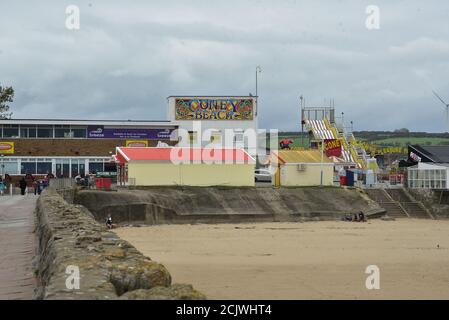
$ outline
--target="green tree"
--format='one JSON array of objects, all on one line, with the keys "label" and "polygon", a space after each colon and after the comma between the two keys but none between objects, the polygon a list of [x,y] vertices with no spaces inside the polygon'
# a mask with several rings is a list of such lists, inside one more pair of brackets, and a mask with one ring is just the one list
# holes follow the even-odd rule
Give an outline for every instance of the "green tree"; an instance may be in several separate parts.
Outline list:
[{"label": "green tree", "polygon": [[12,115],[12,112],[9,112],[10,107],[9,107],[8,103],[13,101],[14,93],[14,89],[11,87],[4,87],[0,86],[0,120],[3,119],[10,119]]}]

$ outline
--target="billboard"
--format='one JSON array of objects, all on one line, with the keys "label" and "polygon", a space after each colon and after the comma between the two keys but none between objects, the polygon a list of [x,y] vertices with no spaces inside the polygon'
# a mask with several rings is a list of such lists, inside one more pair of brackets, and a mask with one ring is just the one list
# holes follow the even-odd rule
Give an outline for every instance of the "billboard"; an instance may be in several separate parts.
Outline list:
[{"label": "billboard", "polygon": [[14,154],[14,142],[0,141],[0,154]]},{"label": "billboard", "polygon": [[175,119],[178,120],[253,120],[254,114],[254,100],[251,98],[175,98]]},{"label": "billboard", "polygon": [[330,157],[333,156],[337,157],[341,157],[341,141],[338,139],[327,139],[325,140],[324,141],[324,147],[326,155],[326,156]]},{"label": "billboard", "polygon": [[140,129],[130,128],[104,128],[104,126],[88,126],[88,130],[87,135],[88,138],[107,139],[137,139],[160,140],[169,140],[170,136],[174,129],[148,129],[144,128]]}]

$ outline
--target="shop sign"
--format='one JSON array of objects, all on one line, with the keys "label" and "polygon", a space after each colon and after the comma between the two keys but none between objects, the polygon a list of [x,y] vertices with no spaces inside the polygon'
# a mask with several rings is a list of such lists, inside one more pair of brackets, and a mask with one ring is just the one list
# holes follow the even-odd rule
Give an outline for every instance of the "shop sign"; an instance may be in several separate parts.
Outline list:
[{"label": "shop sign", "polygon": [[177,98],[175,101],[175,119],[178,120],[253,120],[254,112],[254,100],[251,98]]},{"label": "shop sign", "polygon": [[141,128],[143,129],[125,128],[104,128],[104,126],[88,126],[88,138],[107,139],[138,139],[161,140],[169,140],[174,129],[149,129]]},{"label": "shop sign", "polygon": [[14,142],[12,142],[0,141],[0,154],[14,154]]},{"label": "shop sign", "polygon": [[126,147],[148,147],[148,140],[127,140],[126,143]]},{"label": "shop sign", "polygon": [[410,158],[416,162],[421,162],[421,157],[420,157],[413,152],[410,152]]},{"label": "shop sign", "polygon": [[341,140],[337,139],[328,139],[324,140],[324,147],[326,155],[326,156],[330,157],[333,156],[337,157],[341,157],[341,149],[342,145],[341,144]]}]

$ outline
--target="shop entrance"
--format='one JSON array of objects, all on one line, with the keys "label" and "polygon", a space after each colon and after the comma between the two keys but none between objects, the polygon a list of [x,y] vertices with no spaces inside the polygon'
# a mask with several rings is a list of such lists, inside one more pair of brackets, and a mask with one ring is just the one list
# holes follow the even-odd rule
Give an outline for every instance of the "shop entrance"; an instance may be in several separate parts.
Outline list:
[{"label": "shop entrance", "polygon": [[57,159],[56,162],[56,177],[61,178],[66,178],[70,177],[70,163],[69,159]]}]

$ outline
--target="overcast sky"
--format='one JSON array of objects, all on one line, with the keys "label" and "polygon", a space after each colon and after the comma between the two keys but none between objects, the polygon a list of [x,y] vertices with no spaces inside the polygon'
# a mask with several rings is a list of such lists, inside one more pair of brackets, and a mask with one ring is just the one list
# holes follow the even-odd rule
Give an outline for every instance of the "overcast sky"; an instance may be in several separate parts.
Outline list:
[{"label": "overcast sky", "polygon": [[[449,1],[379,1],[281,1],[250,0],[230,1],[97,1],[44,1],[0,0],[0,85],[13,85],[17,95],[12,106],[15,118],[147,119],[159,120],[166,119],[167,95],[246,95],[255,92],[255,67],[260,64],[262,72],[259,76],[259,127],[286,130],[300,130],[299,95],[304,95],[307,105],[321,105],[333,98],[338,113],[345,112],[345,120],[354,120],[354,130],[392,130],[403,127],[416,131],[446,131],[444,107],[431,93],[435,89],[449,104]],[[72,4],[78,5],[80,12],[80,30],[66,29],[66,7]],[[369,30],[364,23],[369,15],[365,12],[367,5],[377,5],[380,10],[380,30]]]}]

